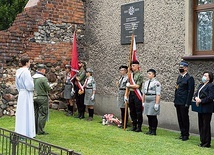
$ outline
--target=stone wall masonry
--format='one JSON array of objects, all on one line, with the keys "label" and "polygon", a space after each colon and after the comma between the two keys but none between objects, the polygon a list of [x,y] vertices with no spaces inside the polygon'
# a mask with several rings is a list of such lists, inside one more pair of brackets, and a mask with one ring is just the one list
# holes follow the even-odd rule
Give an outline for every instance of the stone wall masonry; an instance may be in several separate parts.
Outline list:
[{"label": "stone wall masonry", "polygon": [[57,83],[56,89],[52,90],[50,97],[52,105],[56,108],[55,102],[57,104],[64,100],[60,96],[63,83],[63,77],[64,65],[69,63],[71,58],[72,38],[74,30],[77,30],[77,39],[79,58],[85,60],[89,59],[84,46],[86,42],[84,38],[84,34],[85,28],[84,24],[85,20],[84,4],[82,0],[38,0],[37,4],[30,7],[26,7],[22,13],[18,14],[12,26],[8,29],[0,32],[0,115],[5,114],[14,115],[15,113],[13,108],[17,98],[17,91],[14,95],[7,91],[9,90],[15,93],[15,88],[14,84],[15,78],[15,70],[20,67],[19,60],[23,55],[28,55],[31,59],[34,65],[41,63],[48,65],[48,77],[56,77],[56,79],[51,81]]}]

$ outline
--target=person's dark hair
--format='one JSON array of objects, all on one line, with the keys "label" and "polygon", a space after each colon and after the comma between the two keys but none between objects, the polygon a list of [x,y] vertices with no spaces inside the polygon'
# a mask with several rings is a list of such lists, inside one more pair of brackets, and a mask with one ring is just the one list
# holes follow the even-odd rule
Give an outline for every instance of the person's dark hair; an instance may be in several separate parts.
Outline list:
[{"label": "person's dark hair", "polygon": [[210,79],[209,82],[212,83],[213,81],[213,73],[211,72],[206,71],[202,74],[205,75],[203,74],[208,73],[209,79]]},{"label": "person's dark hair", "polygon": [[30,58],[29,60],[29,57],[25,57],[27,56],[23,57],[22,57],[20,61],[23,67],[24,66],[25,66],[28,61],[29,63]]}]

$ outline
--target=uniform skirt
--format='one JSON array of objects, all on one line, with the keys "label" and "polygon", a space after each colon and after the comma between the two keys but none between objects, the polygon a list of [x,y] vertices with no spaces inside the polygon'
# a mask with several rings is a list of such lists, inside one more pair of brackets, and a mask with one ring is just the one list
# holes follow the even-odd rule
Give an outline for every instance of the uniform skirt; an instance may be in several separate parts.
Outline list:
[{"label": "uniform skirt", "polygon": [[93,89],[85,89],[84,103],[84,105],[94,105],[95,104],[95,100],[91,100],[91,97],[93,93]]},{"label": "uniform skirt", "polygon": [[155,95],[147,96],[146,94],[145,98],[144,107],[144,114],[147,115],[159,115],[160,113],[160,106],[157,112],[156,110],[155,112],[154,108],[156,97]]},{"label": "uniform skirt", "polygon": [[72,85],[65,84],[65,87],[63,93],[63,97],[66,99],[73,99],[73,96],[71,96],[72,86]]},{"label": "uniform skirt", "polygon": [[118,94],[117,103],[119,108],[125,108],[124,100],[125,90],[119,90]]}]

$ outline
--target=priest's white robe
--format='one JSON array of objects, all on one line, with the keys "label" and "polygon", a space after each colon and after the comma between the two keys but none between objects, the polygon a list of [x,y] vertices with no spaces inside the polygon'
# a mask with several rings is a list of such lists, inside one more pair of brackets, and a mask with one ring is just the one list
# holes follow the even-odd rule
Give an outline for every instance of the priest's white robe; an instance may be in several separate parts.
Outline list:
[{"label": "priest's white robe", "polygon": [[29,70],[27,69],[29,68],[21,68],[16,71],[16,87],[19,93],[18,96],[17,106],[16,113],[15,128],[15,132],[29,137],[32,138],[36,136],[35,127],[35,123],[34,108],[33,99],[34,83]]}]

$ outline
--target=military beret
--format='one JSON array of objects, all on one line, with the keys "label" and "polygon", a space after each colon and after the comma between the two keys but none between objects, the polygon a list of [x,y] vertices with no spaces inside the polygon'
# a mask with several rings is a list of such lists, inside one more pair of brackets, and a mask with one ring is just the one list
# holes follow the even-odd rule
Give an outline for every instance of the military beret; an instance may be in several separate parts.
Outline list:
[{"label": "military beret", "polygon": [[120,69],[125,68],[123,69],[128,69],[128,66],[122,65],[118,68]]},{"label": "military beret", "polygon": [[65,64],[65,68],[71,68],[71,65],[67,64],[66,66]]},{"label": "military beret", "polygon": [[188,63],[183,61],[182,60],[179,64],[179,67],[188,67]]},{"label": "military beret", "polygon": [[85,67],[87,64],[85,61],[81,60],[79,60],[78,63],[83,63]]},{"label": "military beret", "polygon": [[46,65],[42,64],[38,64],[37,67],[37,69],[47,69]]},{"label": "military beret", "polygon": [[156,75],[156,71],[154,69],[150,69],[146,71],[148,72],[146,73],[151,72],[155,75]]},{"label": "military beret", "polygon": [[136,60],[137,61],[132,61],[132,64],[138,64],[140,63]]},{"label": "military beret", "polygon": [[87,68],[86,71],[86,72],[93,73],[93,70],[91,68]]}]

